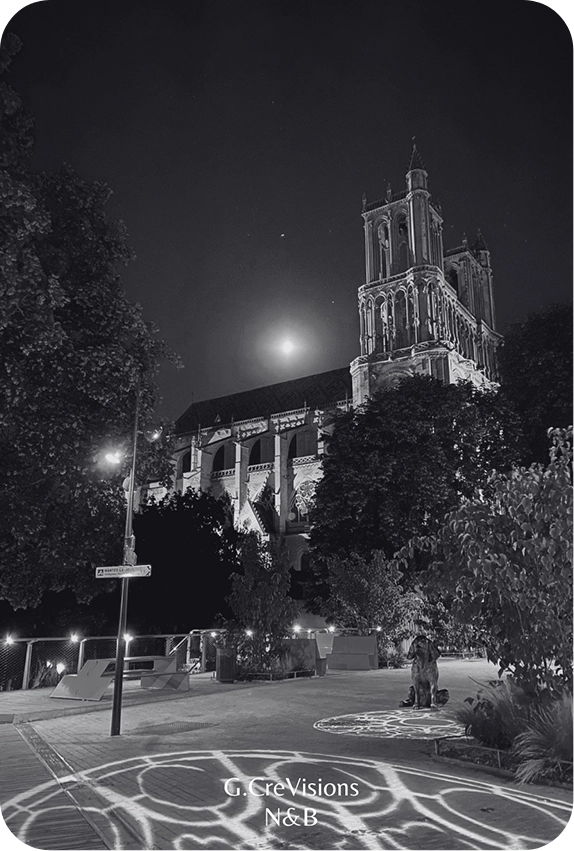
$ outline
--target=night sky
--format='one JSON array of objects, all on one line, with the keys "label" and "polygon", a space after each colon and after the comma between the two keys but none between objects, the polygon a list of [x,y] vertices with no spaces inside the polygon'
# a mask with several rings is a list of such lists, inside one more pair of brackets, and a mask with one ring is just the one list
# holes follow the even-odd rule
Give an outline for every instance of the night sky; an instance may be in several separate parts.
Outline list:
[{"label": "night sky", "polygon": [[[114,191],[108,212],[125,220],[137,259],[122,273],[129,298],[139,301],[186,367],[179,371],[170,365],[161,370],[162,413],[176,419],[191,402],[343,366],[358,355],[357,288],[365,281],[361,198],[382,199],[389,180],[395,192],[402,190],[414,135],[427,168],[431,192],[443,205],[445,247],[459,246],[464,231],[472,238],[480,227],[492,253],[499,330],[543,305],[571,298],[572,42],[566,25],[549,7],[524,0],[413,2],[317,0],[112,0],[50,0],[25,7],[7,25],[24,43],[8,77],[36,121],[35,168],[52,169],[67,161],[85,178],[106,181]],[[296,343],[290,356],[278,349],[285,338]]]}]

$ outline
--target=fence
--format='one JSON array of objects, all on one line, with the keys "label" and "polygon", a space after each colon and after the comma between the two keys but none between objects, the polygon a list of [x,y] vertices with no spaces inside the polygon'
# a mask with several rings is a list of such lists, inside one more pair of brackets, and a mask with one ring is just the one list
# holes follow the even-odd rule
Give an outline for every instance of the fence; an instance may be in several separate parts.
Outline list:
[{"label": "fence", "polygon": [[[14,638],[9,637],[0,642],[0,691],[7,691],[55,686],[64,673],[77,673],[85,661],[92,659],[116,659],[117,636],[101,636],[81,638],[73,635],[66,637]],[[209,630],[194,630],[184,634],[165,634],[128,637],[126,655],[176,655],[177,667],[196,673],[215,670],[216,658],[216,639],[219,631]]]}]

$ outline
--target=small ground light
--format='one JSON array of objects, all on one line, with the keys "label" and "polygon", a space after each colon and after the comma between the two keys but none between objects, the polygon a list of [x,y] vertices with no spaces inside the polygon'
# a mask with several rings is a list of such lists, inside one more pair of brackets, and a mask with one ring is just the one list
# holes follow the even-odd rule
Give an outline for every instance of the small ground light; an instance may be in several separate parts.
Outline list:
[{"label": "small ground light", "polygon": [[217,633],[215,632],[211,632],[210,634],[212,638],[215,638],[217,635]]},{"label": "small ground light", "polygon": [[60,674],[66,669],[66,665],[63,663],[59,662],[56,666],[57,673]]},{"label": "small ground light", "polygon": [[253,634],[253,630],[248,629],[246,630],[245,631],[247,636],[251,637]]},{"label": "small ground light", "polygon": [[377,626],[376,629],[377,632],[380,632],[381,631],[381,627],[379,626]]},{"label": "small ground light", "polygon": [[335,627],[331,626],[329,626],[328,629],[329,632],[332,633],[335,631]]},{"label": "small ground light", "polygon": [[296,625],[293,627],[293,631],[297,633],[300,632],[301,628],[300,626]]}]

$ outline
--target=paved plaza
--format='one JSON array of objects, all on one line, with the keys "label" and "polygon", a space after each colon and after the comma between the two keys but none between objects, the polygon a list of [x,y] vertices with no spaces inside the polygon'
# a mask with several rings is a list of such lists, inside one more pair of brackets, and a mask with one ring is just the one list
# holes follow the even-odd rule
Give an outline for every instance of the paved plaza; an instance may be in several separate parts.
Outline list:
[{"label": "paved plaza", "polygon": [[194,676],[189,694],[167,697],[143,692],[132,684],[125,691],[121,737],[110,738],[110,693],[97,705],[50,700],[49,691],[4,693],[0,697],[0,743],[3,755],[0,776],[1,811],[10,830],[21,842],[38,849],[355,849],[498,849],[541,848],[560,836],[571,815],[571,791],[548,786],[518,786],[509,779],[433,759],[433,738],[461,733],[453,713],[457,705],[497,673],[485,660],[442,660],[440,685],[450,689],[450,702],[437,712],[398,708],[410,684],[410,670],[329,671],[325,677],[250,684],[219,684],[209,675]]}]

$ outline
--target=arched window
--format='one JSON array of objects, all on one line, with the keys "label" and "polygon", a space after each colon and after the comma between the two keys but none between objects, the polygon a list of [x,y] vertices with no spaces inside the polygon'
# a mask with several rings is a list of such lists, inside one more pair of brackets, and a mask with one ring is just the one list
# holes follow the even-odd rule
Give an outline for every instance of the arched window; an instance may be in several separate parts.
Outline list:
[{"label": "arched window", "polygon": [[182,475],[191,471],[191,451],[187,451],[181,458],[181,473]]},{"label": "arched window", "polygon": [[409,266],[409,252],[408,229],[406,217],[407,216],[403,215],[399,218],[397,227],[398,239],[398,272],[405,272]]},{"label": "arched window", "polygon": [[261,463],[261,439],[256,440],[251,449],[249,459],[249,466],[256,465]]},{"label": "arched window", "polygon": [[395,325],[396,331],[395,348],[400,349],[409,345],[408,337],[407,320],[406,303],[405,292],[402,290],[398,290],[395,297]]},{"label": "arched window", "polygon": [[379,254],[379,276],[381,280],[389,276],[389,271],[390,267],[389,260],[389,234],[387,222],[383,222],[378,226]]},{"label": "arched window", "polygon": [[297,457],[297,434],[294,434],[291,439],[288,450],[288,460],[292,460],[293,458]]},{"label": "arched window", "polygon": [[214,457],[213,466],[213,472],[221,471],[226,468],[224,467],[225,459],[225,446],[220,446],[216,453]]},{"label": "arched window", "polygon": [[447,272],[447,280],[457,293],[458,295],[459,289],[459,281],[458,272],[455,267],[450,267]]}]

